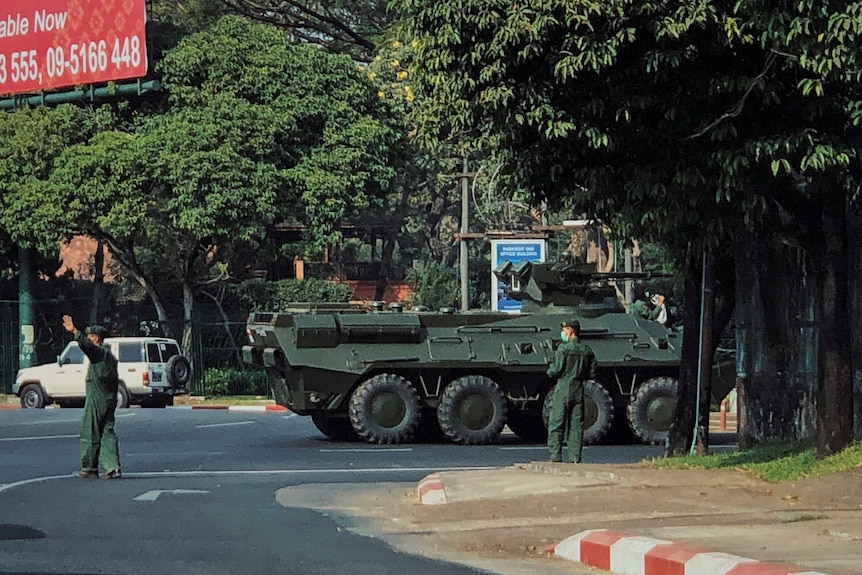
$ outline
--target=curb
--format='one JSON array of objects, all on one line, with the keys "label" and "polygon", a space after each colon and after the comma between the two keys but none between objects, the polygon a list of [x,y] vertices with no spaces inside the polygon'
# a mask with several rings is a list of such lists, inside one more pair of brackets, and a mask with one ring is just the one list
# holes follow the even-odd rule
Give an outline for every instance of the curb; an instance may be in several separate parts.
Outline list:
[{"label": "curb", "polygon": [[820,572],[811,571],[804,568],[762,562],[725,553],[720,553],[663,540],[629,535],[625,533],[602,529],[585,531],[572,536],[553,546],[551,552],[559,557],[623,575],[792,575],[827,575]]},{"label": "curb", "polygon": [[417,489],[418,498],[420,503],[426,505],[444,504],[448,502],[444,486],[439,473],[435,473],[427,476],[419,482]]},{"label": "curb", "polygon": [[284,412],[289,410],[285,407],[280,405],[178,405],[173,406],[168,406],[168,409],[184,409],[207,410],[224,410],[246,412],[262,412],[277,411]]}]

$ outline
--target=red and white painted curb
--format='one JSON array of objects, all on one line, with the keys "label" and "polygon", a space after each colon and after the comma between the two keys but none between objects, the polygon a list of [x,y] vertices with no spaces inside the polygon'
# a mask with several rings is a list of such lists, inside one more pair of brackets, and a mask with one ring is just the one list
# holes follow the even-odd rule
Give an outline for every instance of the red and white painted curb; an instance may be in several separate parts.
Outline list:
[{"label": "red and white painted curb", "polygon": [[178,405],[180,406],[175,405],[168,408],[177,409],[189,409],[212,410],[224,410],[246,412],[279,411],[283,412],[289,409],[280,405]]},{"label": "red and white painted curb", "polygon": [[588,530],[567,538],[552,548],[552,552],[559,557],[613,572],[620,575],[827,575],[802,568],[762,562],[725,553],[720,553],[663,540],[636,536],[609,530]]},{"label": "red and white painted curb", "polygon": [[444,504],[448,502],[444,486],[439,473],[435,473],[427,476],[419,482],[417,490],[419,502],[425,505]]}]

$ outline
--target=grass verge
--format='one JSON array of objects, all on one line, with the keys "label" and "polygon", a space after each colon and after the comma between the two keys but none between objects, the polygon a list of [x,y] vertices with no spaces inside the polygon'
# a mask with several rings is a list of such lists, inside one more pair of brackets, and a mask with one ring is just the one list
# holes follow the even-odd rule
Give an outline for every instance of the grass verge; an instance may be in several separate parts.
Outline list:
[{"label": "grass verge", "polygon": [[250,405],[275,404],[274,400],[265,396],[176,396],[174,400],[175,405],[204,405],[208,404],[217,405]]},{"label": "grass verge", "polygon": [[856,468],[862,467],[862,442],[857,441],[841,452],[822,459],[816,459],[814,446],[812,442],[769,443],[739,452],[652,459],[646,462],[649,467],[676,469],[696,468],[705,469],[737,469],[742,470],[765,481],[776,482],[823,475]]}]

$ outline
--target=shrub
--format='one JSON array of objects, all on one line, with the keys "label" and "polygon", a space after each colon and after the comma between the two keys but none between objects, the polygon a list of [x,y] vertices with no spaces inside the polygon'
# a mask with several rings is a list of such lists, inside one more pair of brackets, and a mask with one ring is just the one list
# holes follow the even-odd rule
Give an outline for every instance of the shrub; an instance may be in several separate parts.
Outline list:
[{"label": "shrub", "polygon": [[204,371],[203,382],[203,391],[205,396],[212,397],[219,397],[231,395],[268,395],[270,391],[265,372],[258,370],[250,370],[219,368],[209,368]]},{"label": "shrub", "polygon": [[353,294],[352,289],[347,285],[315,278],[308,278],[303,280],[289,279],[274,281],[268,281],[260,279],[253,279],[244,281],[231,287],[231,291],[236,295],[245,307],[252,311],[277,311],[288,307],[293,302],[348,302]]}]

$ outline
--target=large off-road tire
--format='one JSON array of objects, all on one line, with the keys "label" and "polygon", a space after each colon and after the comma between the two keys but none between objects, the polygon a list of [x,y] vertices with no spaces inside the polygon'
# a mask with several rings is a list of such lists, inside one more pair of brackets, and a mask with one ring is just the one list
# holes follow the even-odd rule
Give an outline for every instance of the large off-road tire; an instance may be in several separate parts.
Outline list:
[{"label": "large off-road tire", "polygon": [[[613,402],[609,393],[598,381],[588,380],[583,383],[584,387],[584,445],[592,445],[600,443],[607,435],[612,426],[614,418]],[[550,406],[552,394],[550,391],[544,400],[542,416],[546,430],[550,413]]]},{"label": "large off-road tire", "polygon": [[547,441],[548,436],[547,427],[543,419],[542,413],[537,410],[525,411],[514,411],[510,409],[508,413],[507,424],[511,431],[525,441],[532,443],[543,443]]},{"label": "large off-road tire", "polygon": [[678,381],[671,377],[656,377],[643,382],[636,390],[627,408],[627,415],[630,427],[635,436],[647,443],[654,444],[661,444],[666,441],[674,415],[678,392]]},{"label": "large off-road tire", "polygon": [[367,442],[383,444],[396,444],[411,440],[421,417],[421,407],[418,393],[411,383],[399,375],[385,373],[376,375],[360,384],[351,396],[348,410],[351,423],[357,434]]},{"label": "large off-road tire", "polygon": [[117,408],[128,408],[132,403],[132,396],[126,387],[121,383],[120,383],[118,387],[117,396]]},{"label": "large off-road tire", "polygon": [[311,416],[312,422],[319,431],[334,441],[340,441],[347,442],[358,441],[359,437],[352,425],[350,419],[346,417],[337,417],[326,413],[318,412],[314,412]]},{"label": "large off-road tire", "polygon": [[45,393],[40,384],[28,384],[19,392],[21,407],[30,409],[35,408],[44,408],[47,400]]},{"label": "large off-road tire", "polygon": [[168,361],[166,367],[166,375],[168,383],[174,387],[185,387],[189,382],[191,378],[191,366],[190,362],[185,356],[179,355],[173,355]]},{"label": "large off-road tire", "polygon": [[507,405],[503,393],[494,381],[484,376],[470,375],[453,380],[444,390],[437,411],[438,420],[443,433],[453,442],[466,445],[490,443],[499,435],[506,423]]}]

